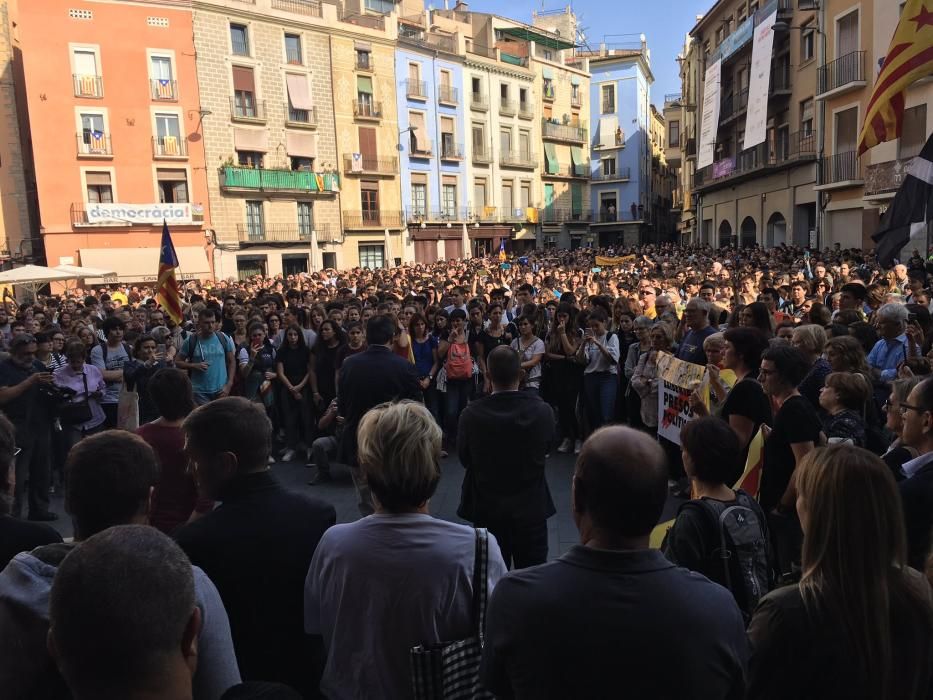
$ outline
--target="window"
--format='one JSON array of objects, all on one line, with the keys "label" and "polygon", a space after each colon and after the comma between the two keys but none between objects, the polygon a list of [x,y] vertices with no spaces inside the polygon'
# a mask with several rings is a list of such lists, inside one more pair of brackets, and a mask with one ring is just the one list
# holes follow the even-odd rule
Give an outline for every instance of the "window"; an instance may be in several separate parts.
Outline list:
[{"label": "window", "polygon": [[725,27],[721,25],[717,29],[715,33],[715,43],[717,47],[721,44],[724,39],[726,35]]},{"label": "window", "polygon": [[314,158],[299,156],[290,156],[290,167],[292,171],[313,171]]},{"label": "window", "polygon": [[373,104],[373,82],[371,76],[357,76],[357,97],[359,105],[359,115],[366,116],[375,116]]},{"label": "window", "polygon": [[835,146],[834,153],[837,154],[855,152],[858,138],[858,106],[834,114],[835,137]]},{"label": "window", "polygon": [[506,156],[511,153],[512,148],[511,141],[511,130],[507,129],[502,129],[500,133],[500,146],[502,155]]},{"label": "window", "polygon": [[680,143],[680,129],[679,120],[674,120],[670,122],[668,129],[668,134],[669,140],[668,147],[673,148],[679,147]]},{"label": "window", "polygon": [[231,46],[233,55],[246,56],[250,56],[248,36],[248,29],[246,25],[232,23],[230,26]]},{"label": "window", "polygon": [[286,60],[288,64],[303,65],[302,53],[301,36],[294,34],[285,34],[285,44]]},{"label": "window", "polygon": [[362,218],[363,222],[369,224],[379,224],[379,218],[378,183],[374,182],[363,182],[361,185],[361,202]]},{"label": "window", "polygon": [[313,227],[313,208],[311,202],[297,202],[297,209],[298,230],[300,238],[310,238]]},{"label": "window", "polygon": [[74,49],[72,56],[74,75],[74,95],[80,97],[90,97],[94,98],[103,96],[102,81],[100,75],[96,51],[92,49]]},{"label": "window", "polygon": [[854,10],[838,20],[836,24],[836,57],[843,57],[859,50],[859,14],[858,10]]},{"label": "window", "polygon": [[455,139],[454,122],[452,118],[448,117],[441,117],[441,152],[443,156],[457,156]]},{"label": "window", "polygon": [[364,6],[366,10],[370,10],[382,14],[390,14],[394,8],[394,4],[393,0],[365,0]]},{"label": "window", "polygon": [[175,85],[172,75],[172,62],[170,56],[150,56],[150,70],[151,92],[152,98],[156,100],[171,100],[176,100]]},{"label": "window", "polygon": [[902,132],[899,140],[898,157],[902,159],[911,158],[919,154],[925,142],[927,132],[926,127],[926,103],[904,110]]},{"label": "window", "polygon": [[485,130],[483,125],[474,124],[472,127],[472,147],[475,155],[487,155],[486,149]]},{"label": "window", "polygon": [[528,99],[528,92],[527,88],[519,88],[519,100],[520,110],[525,111],[529,110]]},{"label": "window", "polygon": [[241,167],[256,168],[262,168],[264,153],[256,151],[243,151],[237,150],[238,163]]},{"label": "window", "polygon": [[249,238],[254,239],[262,239],[264,236],[264,227],[263,204],[261,201],[246,201],[247,231]]},{"label": "window", "polygon": [[182,139],[178,114],[164,113],[155,113],[156,135],[156,155],[165,156],[176,156],[185,155],[184,150],[185,145]]},{"label": "window", "polygon": [[316,122],[316,116],[307,77],[306,75],[288,73],[285,75],[288,100],[288,122],[311,124]]},{"label": "window", "polygon": [[504,214],[511,214],[513,206],[513,186],[511,182],[503,182],[502,187],[502,209]]},{"label": "window", "polygon": [[85,173],[87,200],[88,204],[103,203],[113,203],[113,193],[110,172],[89,172]]},{"label": "window", "polygon": [[107,134],[105,132],[105,128],[104,115],[100,113],[84,113],[80,114],[82,133],[82,148],[81,152],[87,154],[106,154],[110,153]]},{"label": "window", "polygon": [[159,199],[160,203],[185,203],[189,202],[189,198],[187,180],[187,175],[185,169],[157,169],[156,174],[159,192]]},{"label": "window", "polygon": [[234,105],[233,116],[243,118],[256,118],[258,115],[255,84],[253,69],[249,67],[233,66]]},{"label": "window", "polygon": [[602,114],[608,114],[615,113],[616,109],[615,104],[615,85],[605,85],[601,87],[602,103]]},{"label": "window", "polygon": [[[370,245],[359,244],[359,263],[361,267],[371,269],[383,268],[385,265],[384,245]],[[371,1],[372,0],[367,0],[367,4]]]},{"label": "window", "polygon": [[616,158],[607,158],[601,160],[602,172],[603,177],[612,177],[616,175]]},{"label": "window", "polygon": [[520,186],[520,202],[522,209],[528,210],[531,205],[531,183],[527,182],[522,182]]},{"label": "window", "polygon": [[444,217],[448,219],[457,219],[457,186],[455,182],[450,182],[446,178],[442,185],[442,212]]},{"label": "window", "polygon": [[581,99],[580,94],[580,86],[575,83],[571,83],[571,100],[573,104],[579,104]]},{"label": "window", "polygon": [[508,84],[504,83],[500,83],[500,93],[501,103],[503,106],[507,106],[509,101],[509,88]]},{"label": "window", "polygon": [[423,217],[427,215],[427,185],[424,183],[412,183],[411,187],[412,201],[412,215]]},{"label": "window", "polygon": [[487,184],[485,179],[477,179],[474,183],[474,200],[473,204],[476,209],[481,209],[485,207],[487,202]]},{"label": "window", "polygon": [[551,100],[555,99],[556,91],[554,82],[552,79],[545,78],[543,81],[543,94],[545,98]]},{"label": "window", "polygon": [[803,134],[808,134],[812,133],[813,129],[814,103],[813,97],[800,102],[800,132]]},{"label": "window", "polygon": [[371,52],[367,49],[356,49],[356,67],[360,70],[372,70]]},{"label": "window", "polygon": [[519,134],[519,151],[522,157],[530,159],[531,151],[531,145],[530,132],[523,130]]},{"label": "window", "polygon": [[812,23],[808,23],[802,26],[801,33],[801,62],[805,62],[813,59],[815,54],[815,31]]}]

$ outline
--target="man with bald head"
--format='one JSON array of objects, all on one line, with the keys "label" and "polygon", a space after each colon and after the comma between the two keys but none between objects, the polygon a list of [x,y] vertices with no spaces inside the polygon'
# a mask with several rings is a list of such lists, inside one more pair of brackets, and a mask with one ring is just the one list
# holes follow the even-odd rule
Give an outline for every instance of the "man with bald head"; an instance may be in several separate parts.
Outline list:
[{"label": "man with bald head", "polygon": [[558,559],[542,565],[510,573],[498,583],[490,599],[482,667],[483,685],[499,697],[537,698],[601,697],[727,699],[744,697],[744,672],[749,652],[741,614],[730,592],[699,575],[668,563],[659,551],[649,549],[649,535],[661,517],[667,494],[667,472],[661,448],[647,434],[625,427],[611,426],[600,429],[587,440],[577,462],[572,488],[572,513],[581,541]]}]

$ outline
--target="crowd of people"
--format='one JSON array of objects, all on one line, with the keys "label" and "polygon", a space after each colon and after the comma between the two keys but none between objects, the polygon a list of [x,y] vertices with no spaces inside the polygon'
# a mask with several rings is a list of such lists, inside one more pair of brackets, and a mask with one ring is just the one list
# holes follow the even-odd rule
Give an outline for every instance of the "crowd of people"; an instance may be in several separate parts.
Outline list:
[{"label": "crowd of people", "polygon": [[[614,250],[541,251],[505,261],[487,258],[186,285],[181,323],[168,316],[146,286],[78,289],[0,307],[0,473],[0,491],[0,639],[0,687],[13,698],[97,697],[220,698],[253,697],[418,698],[411,649],[468,638],[478,625],[484,641],[475,697],[590,698],[611,696],[709,698],[933,698],[933,597],[927,578],[933,528],[933,267],[917,251],[888,271],[863,250],[719,249],[667,245]],[[310,487],[333,480],[336,468],[348,467],[362,519],[337,526],[335,508],[317,496],[285,489],[269,467],[307,463]],[[662,376],[667,356],[698,366],[707,379],[689,397],[690,418],[675,440],[658,424]],[[428,507],[443,466],[459,462],[465,471],[458,513],[470,526],[433,518]],[[544,471],[551,454],[575,454],[570,503],[554,503]],[[547,521],[560,510],[572,513],[580,544],[549,561]],[[61,543],[49,497],[61,492],[75,527],[74,542]],[[652,549],[652,534],[673,502],[677,514]],[[760,453],[760,480],[745,479]]]}]

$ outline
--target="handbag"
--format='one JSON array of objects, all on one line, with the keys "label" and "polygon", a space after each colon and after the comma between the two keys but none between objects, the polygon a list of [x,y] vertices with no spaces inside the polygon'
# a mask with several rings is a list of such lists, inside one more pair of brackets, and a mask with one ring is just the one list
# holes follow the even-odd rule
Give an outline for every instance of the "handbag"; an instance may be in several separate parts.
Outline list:
[{"label": "handbag", "polygon": [[63,403],[58,410],[58,415],[60,423],[64,425],[81,425],[88,422],[94,417],[89,402],[89,394],[86,373],[82,375],[85,392],[85,396],[84,401]]},{"label": "handbag", "polygon": [[410,650],[410,668],[414,700],[492,700],[495,696],[481,687],[479,675],[484,640],[485,620],[488,592],[487,586],[488,556],[488,531],[484,528],[475,528],[476,540],[473,576],[473,633],[470,637],[457,641],[415,646]]}]

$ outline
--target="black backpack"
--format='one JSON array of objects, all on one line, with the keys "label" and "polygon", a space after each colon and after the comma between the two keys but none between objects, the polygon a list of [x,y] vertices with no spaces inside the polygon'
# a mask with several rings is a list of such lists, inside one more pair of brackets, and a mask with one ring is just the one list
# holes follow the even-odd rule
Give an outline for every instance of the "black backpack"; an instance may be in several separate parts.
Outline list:
[{"label": "black backpack", "polygon": [[758,604],[759,600],[773,588],[774,580],[767,526],[764,512],[754,499],[742,490],[737,490],[735,503],[726,503],[711,499],[702,499],[690,501],[683,505],[698,507],[706,513],[719,537],[718,545],[714,548],[714,555],[721,563],[724,578],[723,583],[732,593],[747,623]]}]

